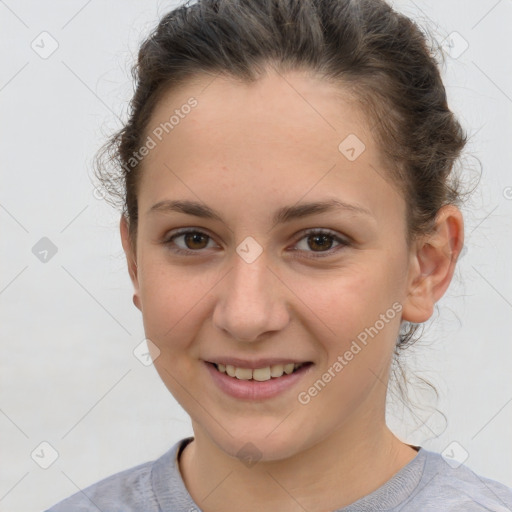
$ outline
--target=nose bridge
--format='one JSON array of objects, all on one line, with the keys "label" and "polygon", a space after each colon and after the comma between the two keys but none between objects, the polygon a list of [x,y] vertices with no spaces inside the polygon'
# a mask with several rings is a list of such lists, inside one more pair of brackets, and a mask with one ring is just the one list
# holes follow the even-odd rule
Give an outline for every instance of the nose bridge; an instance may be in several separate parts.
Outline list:
[{"label": "nose bridge", "polygon": [[264,332],[280,330],[288,323],[288,314],[282,297],[282,293],[277,291],[277,278],[270,269],[268,259],[263,251],[254,259],[254,248],[249,243],[247,247],[243,243],[237,248],[237,252],[233,257],[233,266],[224,281],[219,299],[215,305],[214,322],[217,327],[229,333],[232,338],[241,341],[253,341],[259,338]]}]

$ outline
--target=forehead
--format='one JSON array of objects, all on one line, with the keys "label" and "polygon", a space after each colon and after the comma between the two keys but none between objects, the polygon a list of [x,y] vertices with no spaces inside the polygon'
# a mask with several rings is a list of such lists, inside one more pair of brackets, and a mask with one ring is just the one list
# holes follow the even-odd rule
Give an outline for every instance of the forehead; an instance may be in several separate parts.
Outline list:
[{"label": "forehead", "polygon": [[[301,142],[295,149],[330,153],[350,133],[356,133],[370,145],[367,120],[358,107],[355,97],[345,90],[305,71],[289,71],[285,74],[268,70],[266,75],[256,81],[248,83],[226,75],[197,75],[178,88],[169,90],[164,94],[156,106],[145,133],[150,134],[160,127],[165,132],[160,135],[167,140],[171,132],[176,145],[192,137],[201,138],[200,143],[227,146],[233,141],[238,141],[243,137],[246,145],[267,144],[271,141],[287,143]],[[192,101],[196,104],[192,109],[188,106]],[[236,149],[233,143],[229,149]]]},{"label": "forehead", "polygon": [[263,193],[271,193],[286,187],[290,199],[298,200],[313,188],[326,190],[341,183],[353,195],[358,190],[362,200],[367,193],[369,181],[389,182],[367,120],[353,96],[343,89],[308,73],[297,71],[284,74],[271,72],[254,82],[246,83],[227,76],[198,75],[180,87],[164,94],[156,106],[147,127],[144,139],[151,138],[155,147],[144,157],[140,200],[147,205],[160,199],[165,185],[174,182],[183,193],[185,182],[191,184],[198,195],[213,190],[240,192],[250,186]]}]

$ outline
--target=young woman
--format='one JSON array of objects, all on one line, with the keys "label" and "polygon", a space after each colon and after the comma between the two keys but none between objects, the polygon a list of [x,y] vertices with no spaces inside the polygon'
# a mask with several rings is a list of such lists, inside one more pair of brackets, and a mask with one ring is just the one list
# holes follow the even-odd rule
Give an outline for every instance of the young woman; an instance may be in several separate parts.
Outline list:
[{"label": "young woman", "polygon": [[418,325],[428,320],[450,283],[463,242],[463,221],[451,170],[466,142],[463,131],[448,106],[438,67],[418,26],[380,0],[203,0],[169,12],[139,50],[136,87],[128,123],[105,147],[117,163],[118,174],[99,169],[106,190],[123,198],[120,232],[151,355],[164,384],[191,417],[195,437],[180,440],[160,458],[106,478],[53,507],[50,511],[260,511],[465,510],[512,510],[512,489],[447,461],[439,454],[400,440],[385,424],[385,406],[391,363]]}]

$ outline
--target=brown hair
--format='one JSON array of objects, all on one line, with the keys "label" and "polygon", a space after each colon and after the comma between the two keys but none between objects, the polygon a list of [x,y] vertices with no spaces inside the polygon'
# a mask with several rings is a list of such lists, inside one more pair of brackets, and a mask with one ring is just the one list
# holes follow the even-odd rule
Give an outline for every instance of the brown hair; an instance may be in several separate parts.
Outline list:
[{"label": "brown hair", "polygon": [[[129,223],[131,238],[135,245],[138,218],[137,191],[143,162],[133,165],[133,156],[143,144],[148,122],[162,94],[187,82],[189,78],[201,73],[222,74],[249,82],[256,80],[265,72],[265,66],[272,65],[280,72],[303,69],[340,86],[341,91],[348,91],[359,103],[373,124],[372,131],[378,143],[390,174],[403,192],[407,205],[408,239],[431,230],[438,210],[445,204],[458,204],[461,194],[452,168],[466,142],[466,136],[448,106],[445,90],[435,58],[421,29],[409,18],[396,12],[384,0],[200,0],[195,3],[188,2],[166,14],[140,47],[137,64],[131,70],[137,86],[130,104],[129,119],[124,127],[110,138],[97,155],[95,168],[97,176],[108,194],[107,201],[121,208]],[[396,350],[411,344],[417,325],[403,325]]]}]

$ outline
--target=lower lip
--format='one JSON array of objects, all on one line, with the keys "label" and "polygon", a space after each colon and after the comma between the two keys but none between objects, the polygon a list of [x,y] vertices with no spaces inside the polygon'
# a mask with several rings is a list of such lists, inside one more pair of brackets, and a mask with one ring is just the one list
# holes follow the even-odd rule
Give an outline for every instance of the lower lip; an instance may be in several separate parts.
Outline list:
[{"label": "lower lip", "polygon": [[212,363],[205,362],[206,367],[216,385],[225,393],[235,398],[255,401],[268,399],[276,396],[288,390],[298,383],[310,370],[314,364],[305,365],[291,374],[285,374],[278,378],[272,378],[266,381],[246,380],[237,379],[219,371],[215,367]]}]

